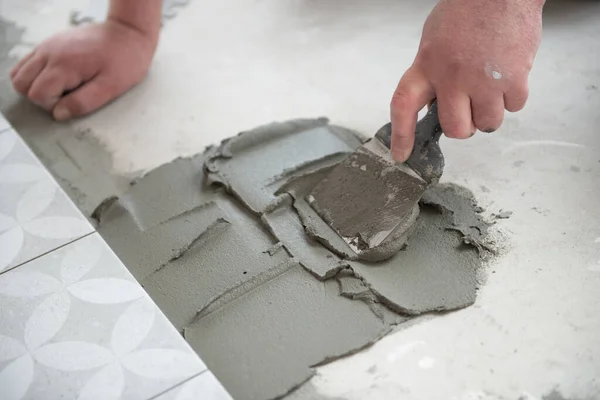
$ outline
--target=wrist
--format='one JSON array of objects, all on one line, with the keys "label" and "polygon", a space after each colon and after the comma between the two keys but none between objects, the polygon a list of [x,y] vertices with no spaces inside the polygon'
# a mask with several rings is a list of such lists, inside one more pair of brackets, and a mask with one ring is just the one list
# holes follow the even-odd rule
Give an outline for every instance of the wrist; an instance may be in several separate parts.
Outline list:
[{"label": "wrist", "polygon": [[149,29],[146,27],[139,27],[133,24],[128,21],[116,16],[109,15],[106,19],[105,24],[111,26],[116,27],[120,30],[126,30],[131,32],[145,42],[154,49],[158,43],[159,34],[159,30]]},{"label": "wrist", "polygon": [[137,32],[153,46],[157,44],[162,22],[162,0],[111,0],[108,14],[106,20]]}]

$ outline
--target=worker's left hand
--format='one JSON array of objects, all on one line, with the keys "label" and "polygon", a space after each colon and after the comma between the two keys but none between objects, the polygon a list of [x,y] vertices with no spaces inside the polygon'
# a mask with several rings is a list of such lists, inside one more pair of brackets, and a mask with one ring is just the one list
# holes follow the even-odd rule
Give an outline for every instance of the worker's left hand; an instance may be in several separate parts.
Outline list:
[{"label": "worker's left hand", "polygon": [[108,18],[104,23],[81,26],[55,35],[41,44],[31,53],[22,59],[11,71],[11,78],[15,89],[36,104],[51,112],[56,120],[66,120],[92,112],[125,92],[140,82],[147,74],[157,42],[157,35],[150,35],[114,19]]}]

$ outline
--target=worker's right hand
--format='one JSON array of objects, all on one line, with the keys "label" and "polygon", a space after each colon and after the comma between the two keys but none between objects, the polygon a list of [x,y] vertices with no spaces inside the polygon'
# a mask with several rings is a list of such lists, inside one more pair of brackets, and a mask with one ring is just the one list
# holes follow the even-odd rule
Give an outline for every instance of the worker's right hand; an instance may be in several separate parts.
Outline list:
[{"label": "worker's right hand", "polygon": [[418,112],[433,99],[437,98],[439,120],[445,135],[454,138],[467,138],[473,135],[476,129],[490,133],[499,128],[502,123],[505,109],[514,112],[523,108],[528,96],[528,76],[541,39],[543,0],[440,0],[425,22],[418,52],[414,62],[401,79],[391,101],[392,141],[392,152],[397,161],[404,162],[410,155],[413,148],[415,126]]},{"label": "worker's right hand", "polygon": [[147,73],[156,47],[157,38],[148,36],[132,27],[117,21],[109,19],[104,23],[79,27],[56,35],[42,43],[32,52],[21,60],[12,70],[10,75],[15,89],[36,104],[51,112],[55,120],[65,120],[92,112],[125,92],[143,80]]}]

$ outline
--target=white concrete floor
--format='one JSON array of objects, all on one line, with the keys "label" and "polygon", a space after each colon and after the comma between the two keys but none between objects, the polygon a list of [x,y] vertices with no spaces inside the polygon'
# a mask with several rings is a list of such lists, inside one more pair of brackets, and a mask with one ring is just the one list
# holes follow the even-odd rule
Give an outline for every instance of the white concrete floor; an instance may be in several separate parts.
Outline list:
[{"label": "white concrete floor", "polygon": [[[487,283],[481,288],[476,305],[458,312],[426,319],[387,337],[366,351],[318,369],[309,392],[347,399],[542,399],[557,389],[565,399],[600,399],[600,17],[600,1],[558,1],[547,0],[543,40],[530,81],[531,97],[524,112],[507,115],[503,129],[493,134],[480,134],[468,141],[442,141],[447,163],[444,179],[471,187],[488,211],[513,210],[513,217],[498,224],[507,236],[510,248],[489,267]],[[182,155],[188,155],[237,132],[274,120],[327,115],[336,123],[370,133],[388,120],[388,101],[399,77],[412,61],[417,48],[421,25],[435,1],[353,0],[267,0],[250,2],[242,0],[194,1],[166,24],[152,73],[145,83],[105,109],[75,124],[90,129],[112,154],[116,174],[148,169]],[[74,0],[1,0],[0,14],[26,28],[25,42],[33,44],[67,23],[69,10],[82,4]],[[308,389],[291,397],[307,398]]]}]

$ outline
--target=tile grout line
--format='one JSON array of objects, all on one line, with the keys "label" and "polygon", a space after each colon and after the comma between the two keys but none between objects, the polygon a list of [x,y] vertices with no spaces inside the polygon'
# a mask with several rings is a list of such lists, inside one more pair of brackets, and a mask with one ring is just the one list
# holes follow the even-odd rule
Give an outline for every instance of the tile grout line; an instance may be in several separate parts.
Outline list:
[{"label": "tile grout line", "polygon": [[[12,271],[31,262],[74,243],[91,235],[98,233],[95,227],[90,223],[88,219],[70,197],[64,191],[53,175],[50,172],[46,166],[33,151],[14,127],[9,123],[7,127],[0,130],[0,134],[12,131],[31,156],[36,160],[48,176],[66,196],[67,200],[79,214],[89,225],[93,229],[89,232],[70,241],[45,252],[5,270],[0,272],[0,277],[7,272]],[[147,399],[152,400],[167,393],[168,392],[175,389],[200,376],[210,370],[202,360],[202,358],[190,347],[189,343],[183,338],[184,343],[188,346],[188,350],[198,358],[204,366],[204,370],[166,389],[160,393]],[[142,287],[140,282],[131,274],[131,272],[114,252],[112,248],[105,242],[101,235],[98,235],[100,239],[117,259],[127,272],[129,272],[136,283]],[[144,289],[145,294],[157,308],[161,314],[162,311]],[[0,117],[4,117],[1,112]]]},{"label": "tile grout line", "polygon": [[[5,273],[14,270],[35,260],[72,244],[93,234],[98,233],[95,227],[90,223],[88,219],[70,197],[65,192],[46,166],[29,146],[19,133],[9,123],[8,127],[0,130],[0,134],[7,132],[12,131],[18,139],[31,155],[40,165],[45,172],[64,194],[67,200],[79,214],[89,225],[92,229],[92,231],[30,259],[6,270],[0,272],[0,277]],[[196,378],[205,373],[210,371],[198,353],[194,351],[186,340],[182,337],[184,342],[192,353],[201,361],[204,366],[204,370],[190,377],[154,396],[147,400],[153,400],[174,389],[183,385],[191,380]],[[151,298],[137,279],[133,275],[129,269],[115,253],[111,247],[106,243],[100,234],[98,234],[99,238],[119,261],[126,271],[130,273],[135,282],[140,285],[150,300],[157,308],[160,313],[166,318],[161,310]],[[175,329],[172,323],[171,326]],[[221,386],[223,385],[218,381]],[[1,112],[0,116],[3,116]]]},{"label": "tile grout line", "polygon": [[[92,230],[88,233],[52,249],[21,263],[0,272],[0,276],[5,273],[13,270],[19,267],[59,249],[97,232],[96,228],[92,225],[88,219],[70,197],[65,192],[55,178],[50,172],[46,165],[42,162],[15,128],[9,123],[8,127],[0,130],[0,134],[11,131],[24,147],[29,154],[36,161],[47,176],[58,188],[64,195],[68,203],[74,208],[81,218],[83,218]],[[1,112],[0,113],[0,117],[3,117],[8,122]]]},{"label": "tile grout line", "polygon": [[63,248],[72,244],[97,232],[95,230],[72,240],[59,246],[47,251],[32,258],[5,270],[0,272],[0,276],[10,271],[12,271],[20,267],[49,254],[55,251]]},{"label": "tile grout line", "polygon": [[199,377],[205,373],[210,372],[210,371],[207,367],[205,370],[190,377],[155,395],[151,397],[150,397],[146,400],[154,400],[164,395],[172,390],[182,386],[189,382],[190,381]]}]

